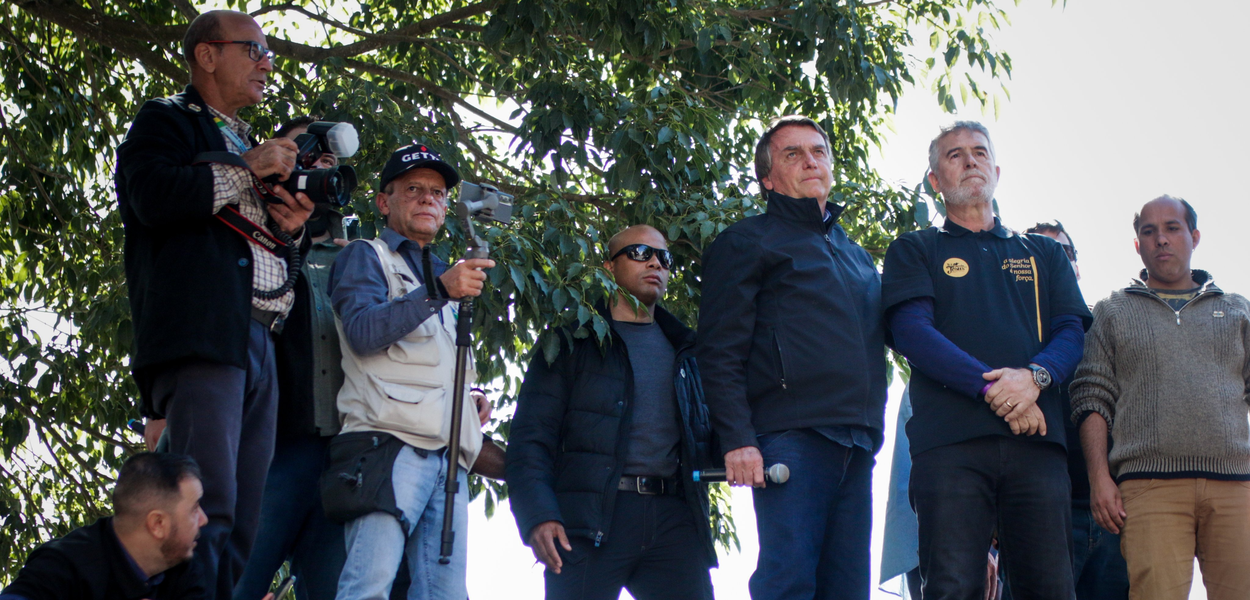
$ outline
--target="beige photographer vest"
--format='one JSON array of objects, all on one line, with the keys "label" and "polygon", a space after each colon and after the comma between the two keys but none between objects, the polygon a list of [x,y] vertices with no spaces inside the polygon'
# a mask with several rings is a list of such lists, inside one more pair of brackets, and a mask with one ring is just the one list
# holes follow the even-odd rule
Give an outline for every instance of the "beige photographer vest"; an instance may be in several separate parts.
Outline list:
[{"label": "beige photographer vest", "polygon": [[[411,446],[429,450],[445,447],[449,443],[455,369],[455,331],[458,302],[448,302],[438,314],[431,315],[417,328],[382,351],[363,356],[356,354],[348,342],[337,314],[335,320],[339,335],[345,380],[337,398],[337,407],[343,419],[342,432],[380,431],[392,434]],[[377,255],[388,282],[388,300],[392,301],[418,288],[418,280],[402,256],[393,251],[380,239],[354,241],[371,245]],[[475,404],[469,399],[468,386],[477,379],[470,355],[466,377],[461,434],[461,466],[467,469],[472,466],[481,449],[483,440]]]}]

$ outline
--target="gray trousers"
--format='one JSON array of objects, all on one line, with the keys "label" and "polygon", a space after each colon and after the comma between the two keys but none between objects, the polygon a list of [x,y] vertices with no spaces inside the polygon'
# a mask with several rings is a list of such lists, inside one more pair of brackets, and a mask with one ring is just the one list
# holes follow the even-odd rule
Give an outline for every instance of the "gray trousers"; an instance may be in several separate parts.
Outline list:
[{"label": "gray trousers", "polygon": [[196,460],[202,470],[204,493],[201,504],[209,520],[201,532],[192,560],[198,563],[212,598],[230,600],[235,583],[242,574],[259,525],[260,506],[267,473],[274,449],[278,391],[273,340],[265,326],[253,320],[249,331],[247,368],[243,369],[205,361],[183,362],[168,368],[153,378],[154,407],[166,414],[170,452],[188,455]]}]

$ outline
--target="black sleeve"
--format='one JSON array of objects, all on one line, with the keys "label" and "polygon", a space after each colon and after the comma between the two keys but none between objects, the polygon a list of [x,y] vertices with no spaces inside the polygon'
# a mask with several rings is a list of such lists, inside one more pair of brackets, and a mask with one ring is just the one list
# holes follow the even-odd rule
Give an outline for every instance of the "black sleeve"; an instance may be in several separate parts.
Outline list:
[{"label": "black sleeve", "polygon": [[925,297],[934,297],[934,289],[930,267],[924,247],[920,232],[913,232],[898,238],[889,245],[884,260],[882,278],[882,306],[885,314],[889,315],[892,309],[909,300]]},{"label": "black sleeve", "polygon": [[213,177],[210,165],[191,165],[197,151],[195,144],[194,123],[177,108],[159,101],[149,101],[139,112],[125,140],[118,150],[117,169],[124,177],[126,189],[120,190],[140,221],[148,227],[169,227],[188,222],[213,218]]},{"label": "black sleeve", "polygon": [[703,381],[705,396],[712,424],[719,436],[722,447],[726,452],[757,444],[746,387],[746,365],[751,349],[756,319],[756,298],[762,286],[761,247],[757,242],[731,230],[726,230],[703,252],[702,294],[699,313],[696,354]]},{"label": "black sleeve", "polygon": [[91,589],[81,577],[71,561],[60,552],[39,548],[30,554],[25,565],[19,572],[16,578],[0,593],[17,595],[28,600],[59,600],[91,597]]},{"label": "black sleeve", "polygon": [[[555,461],[569,396],[569,382],[566,374],[571,358],[570,351],[560,339],[561,352],[550,366],[541,350],[535,352],[520,388],[510,431],[505,461],[505,477],[509,490],[509,502],[524,544],[528,544],[528,534],[536,525],[549,521],[563,521],[555,493]],[[559,331],[548,331],[545,335],[560,335]],[[542,348],[540,339],[534,348]]]}]

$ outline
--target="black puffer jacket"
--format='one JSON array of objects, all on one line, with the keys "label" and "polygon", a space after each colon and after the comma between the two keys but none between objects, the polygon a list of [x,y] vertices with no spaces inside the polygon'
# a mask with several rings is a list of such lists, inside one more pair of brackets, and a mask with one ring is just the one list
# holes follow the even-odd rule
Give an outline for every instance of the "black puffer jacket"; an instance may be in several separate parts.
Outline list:
[{"label": "black puffer jacket", "polygon": [[[622,474],[633,407],[634,376],[624,341],[613,329],[609,345],[601,348],[594,337],[575,340],[571,351],[562,343],[560,355],[549,365],[540,351],[534,355],[521,387],[509,437],[506,472],[511,507],[523,540],[535,526],[547,521],[560,521],[569,536],[580,536],[600,542],[609,534],[618,482]],[[681,463],[684,496],[698,523],[708,523],[709,511],[706,484],[695,484],[692,479],[692,470],[712,467],[720,452],[712,438],[697,365],[691,352],[695,334],[664,309],[657,307],[654,318],[676,351],[675,393],[682,422]],[[710,526],[701,529],[710,561],[716,563]],[[600,313],[611,323],[611,313],[600,306]],[[562,335],[554,330],[546,335]]]}]

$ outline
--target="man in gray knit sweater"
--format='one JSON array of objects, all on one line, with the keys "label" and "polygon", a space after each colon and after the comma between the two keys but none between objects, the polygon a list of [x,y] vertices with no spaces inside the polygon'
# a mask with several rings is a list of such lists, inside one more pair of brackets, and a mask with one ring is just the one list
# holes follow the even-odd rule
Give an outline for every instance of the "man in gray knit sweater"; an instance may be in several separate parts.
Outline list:
[{"label": "man in gray knit sweater", "polygon": [[[1141,278],[1096,305],[1093,325],[1086,337],[1084,358],[1071,385],[1073,417],[1079,424],[1090,480],[1092,509],[1098,524],[1120,534],[1130,577],[1131,599],[1186,599],[1192,583],[1193,557],[1197,555],[1210,600],[1250,599],[1250,428],[1247,403],[1250,386],[1250,302],[1240,295],[1221,292],[1206,272],[1190,269],[1190,258],[1200,239],[1195,210],[1184,200],[1163,196],[1147,203],[1134,219],[1137,250],[1145,265]],[[1106,443],[1109,426],[1115,446],[1108,457]]]}]

